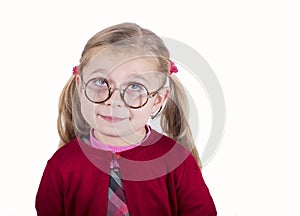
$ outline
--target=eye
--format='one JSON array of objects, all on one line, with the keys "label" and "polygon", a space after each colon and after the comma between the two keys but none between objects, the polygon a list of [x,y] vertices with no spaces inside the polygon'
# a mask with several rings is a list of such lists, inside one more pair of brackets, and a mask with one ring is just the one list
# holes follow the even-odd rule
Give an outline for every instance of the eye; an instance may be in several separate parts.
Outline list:
[{"label": "eye", "polygon": [[98,87],[107,87],[108,85],[106,80],[101,78],[98,78],[93,81],[93,85],[97,86]]},{"label": "eye", "polygon": [[145,89],[145,88],[142,84],[136,83],[132,83],[128,85],[127,88],[128,90],[135,91],[144,91]]}]

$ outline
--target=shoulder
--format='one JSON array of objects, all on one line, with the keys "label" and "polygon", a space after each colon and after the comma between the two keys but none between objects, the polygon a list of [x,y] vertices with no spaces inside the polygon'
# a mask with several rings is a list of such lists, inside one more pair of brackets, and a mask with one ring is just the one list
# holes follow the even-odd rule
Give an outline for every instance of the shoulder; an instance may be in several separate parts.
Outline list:
[{"label": "shoulder", "polygon": [[154,130],[155,136],[160,137],[160,138],[157,142],[157,143],[159,147],[165,149],[166,151],[173,150],[177,150],[175,151],[177,154],[181,153],[187,156],[190,152],[183,144],[159,132],[155,131]]},{"label": "shoulder", "polygon": [[168,164],[169,169],[172,170],[177,169],[178,171],[184,169],[185,166],[189,166],[194,167],[195,163],[197,168],[198,167],[197,163],[190,151],[184,146],[180,143],[175,140],[174,140],[167,136],[156,131],[153,131],[155,136],[159,138],[155,144],[152,147],[153,152],[156,152],[156,156],[161,158],[160,159],[165,162],[164,163]]},{"label": "shoulder", "polygon": [[82,152],[78,143],[77,137],[68,143],[63,146],[56,151],[48,161],[48,164],[52,165],[56,165],[55,166],[59,164],[62,165],[80,159]]},{"label": "shoulder", "polygon": [[186,148],[183,144],[178,142],[167,136],[154,130],[155,136],[161,137],[160,138],[154,146],[156,147],[154,148],[160,149],[164,155],[164,157],[168,159],[173,165],[176,164],[174,171],[175,173],[180,175],[184,175],[184,173],[197,173],[201,175],[201,171],[199,166],[196,160],[192,154],[191,151]]},{"label": "shoulder", "polygon": [[175,145],[180,144],[176,142],[176,141],[165,135],[160,132],[157,131],[153,129],[151,130],[151,134],[149,138],[146,142],[146,145],[152,145],[152,147],[161,149],[162,150],[167,150],[167,151],[174,147]]},{"label": "shoulder", "polygon": [[[141,146],[136,147],[136,149],[133,149],[133,152],[141,154],[142,156],[141,155],[142,160],[148,160],[156,158],[161,157],[167,154],[168,155],[171,153],[175,153],[174,150],[181,152],[181,150],[179,151],[178,147],[182,146],[174,140],[163,134],[153,129],[152,128],[150,136],[143,142]],[[143,151],[138,151],[138,150],[142,150]]]}]

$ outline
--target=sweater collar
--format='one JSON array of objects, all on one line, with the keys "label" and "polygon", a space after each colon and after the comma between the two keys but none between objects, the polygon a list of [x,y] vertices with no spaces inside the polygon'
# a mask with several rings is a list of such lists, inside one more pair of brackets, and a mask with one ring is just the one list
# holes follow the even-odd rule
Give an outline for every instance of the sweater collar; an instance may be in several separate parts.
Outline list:
[{"label": "sweater collar", "polygon": [[[152,145],[157,143],[164,135],[151,128],[151,126],[147,126],[149,127],[149,131],[151,131],[143,141],[133,148],[120,152],[121,157],[126,157],[136,153]],[[110,160],[112,152],[111,151],[95,148],[92,145],[90,141],[90,133],[85,136],[82,136],[77,139],[79,145],[84,153],[88,155],[93,155],[97,157],[99,156],[103,158],[109,157]]]}]

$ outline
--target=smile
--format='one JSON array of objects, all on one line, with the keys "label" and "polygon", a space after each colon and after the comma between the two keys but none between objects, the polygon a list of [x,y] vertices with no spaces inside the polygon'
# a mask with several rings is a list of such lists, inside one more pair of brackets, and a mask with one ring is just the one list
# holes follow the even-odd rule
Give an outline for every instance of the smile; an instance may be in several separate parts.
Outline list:
[{"label": "smile", "polygon": [[123,118],[111,116],[106,116],[98,114],[97,116],[98,116],[107,121],[108,122],[112,123],[112,122],[116,123],[114,122],[119,122],[126,119],[127,118]]}]

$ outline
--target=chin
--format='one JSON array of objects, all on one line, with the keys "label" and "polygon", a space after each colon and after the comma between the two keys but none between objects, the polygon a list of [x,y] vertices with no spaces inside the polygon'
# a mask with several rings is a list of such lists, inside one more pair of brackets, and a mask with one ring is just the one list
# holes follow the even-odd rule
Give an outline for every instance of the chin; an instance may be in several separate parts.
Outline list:
[{"label": "chin", "polygon": [[121,127],[116,124],[117,125],[110,126],[106,126],[102,125],[98,127],[95,128],[96,132],[100,133],[101,135],[115,137],[123,137],[131,135],[132,134],[136,132],[130,127],[129,128],[127,124],[126,128],[124,125],[122,126]]}]

